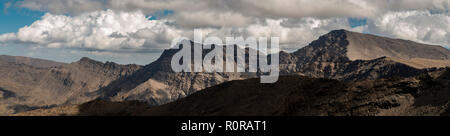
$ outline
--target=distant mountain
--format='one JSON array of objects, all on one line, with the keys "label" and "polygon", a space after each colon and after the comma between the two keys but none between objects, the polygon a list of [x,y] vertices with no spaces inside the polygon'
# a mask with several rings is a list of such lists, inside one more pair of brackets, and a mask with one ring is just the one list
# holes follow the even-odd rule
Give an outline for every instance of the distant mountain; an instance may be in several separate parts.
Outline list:
[{"label": "distant mountain", "polygon": [[393,39],[366,34],[357,33],[344,30],[336,30],[322,36],[307,46],[292,53],[280,52],[281,72],[286,75],[294,73],[311,77],[326,78],[345,80],[375,79],[396,76],[406,77],[416,75],[428,71],[434,71],[433,67],[445,67],[450,66],[450,51],[440,46],[426,45],[403,40]]},{"label": "distant mountain", "polygon": [[[40,67],[18,64],[7,61],[0,61],[0,76],[8,77],[0,80],[0,90],[3,94],[3,98],[0,98],[0,110],[5,109],[3,113],[11,113],[44,107],[49,107],[70,104],[80,104],[95,99],[109,100],[118,102],[137,100],[154,106],[168,103],[185,97],[209,87],[236,80],[241,80],[258,77],[259,73],[176,73],[171,70],[170,63],[173,55],[180,50],[174,49],[166,49],[158,60],[142,67],[135,65],[120,65],[110,62],[104,63],[86,58],[81,59],[80,61],[55,67]],[[439,70],[439,68],[449,66],[450,51],[439,46],[427,45],[404,40],[393,39],[343,30],[336,30],[322,36],[307,46],[292,53],[280,52],[280,74],[284,76],[304,76],[312,78],[319,78],[334,79],[347,82],[354,81],[385,79],[395,77],[407,78]],[[211,50],[204,50],[205,55]]]},{"label": "distant mountain", "polygon": [[65,65],[65,63],[58,62],[46,60],[33,58],[27,57],[18,56],[14,56],[0,55],[0,61],[3,62],[7,62],[17,64],[29,65],[30,66],[41,68],[55,67],[58,66]]},{"label": "distant mountain", "polygon": [[[426,45],[403,40],[399,40],[358,33],[341,30],[336,30],[322,36],[317,40],[293,53],[280,52],[280,70],[282,75],[301,75],[319,78],[327,78],[343,80],[357,80],[387,78],[395,76],[406,77],[414,76],[423,73],[436,70],[435,68],[424,69],[413,66],[406,62],[408,58],[432,60],[438,62],[449,61],[450,51],[439,46]],[[144,101],[152,105],[160,105],[189,95],[204,88],[220,84],[227,81],[256,77],[259,73],[173,73],[170,66],[171,57],[179,50],[173,49],[169,49],[164,51],[160,58],[156,61],[146,66],[128,78],[113,83],[99,91],[105,99],[117,101],[130,100],[135,100]],[[372,54],[366,53],[365,50],[374,50],[376,47],[379,51]],[[354,57],[358,52],[362,58],[358,58]],[[364,39],[368,41],[368,45],[363,43]],[[204,51],[204,55],[210,51]],[[400,53],[395,56],[394,52]]]},{"label": "distant mountain", "polygon": [[[233,80],[240,80],[252,77],[256,77],[256,73],[205,73],[207,72],[177,73],[173,72],[171,66],[170,66],[173,55],[179,51],[179,49],[167,49],[162,54],[160,58],[139,70],[129,77],[116,81],[101,89],[95,93],[100,93],[103,99],[118,101],[131,100],[135,100],[144,101],[152,105],[161,105],[187,96],[199,90]],[[210,51],[206,51],[202,54],[204,55]],[[196,46],[202,46],[197,44],[196,44]]]},{"label": "distant mountain", "polygon": [[[84,94],[95,91],[107,85],[111,82],[132,74],[142,66],[135,65],[121,65],[110,62],[104,63],[87,58],[82,58],[81,60],[70,64],[66,64],[50,67],[36,67],[33,65],[21,64],[17,64],[17,62],[0,61],[0,91],[4,96],[0,95],[0,114],[6,114],[44,107],[50,107],[65,104],[79,104],[96,98],[99,96],[89,96]],[[36,63],[43,62],[47,65],[47,61],[38,60],[38,62],[29,62],[32,64],[44,66]]]},{"label": "distant mountain", "polygon": [[80,115],[127,116],[133,115],[142,116],[441,116],[446,116],[450,115],[450,109],[448,105],[450,102],[450,69],[442,69],[437,71],[407,78],[395,78],[371,80],[351,81],[345,82],[331,79],[313,78],[298,76],[282,76],[277,83],[271,84],[260,84],[258,79],[237,80],[210,87],[186,97],[170,103],[159,106],[149,106],[143,103],[136,101],[112,102],[97,100],[79,105],[66,106],[47,109],[42,109],[16,114],[18,116],[44,116],[69,115],[76,116]]}]

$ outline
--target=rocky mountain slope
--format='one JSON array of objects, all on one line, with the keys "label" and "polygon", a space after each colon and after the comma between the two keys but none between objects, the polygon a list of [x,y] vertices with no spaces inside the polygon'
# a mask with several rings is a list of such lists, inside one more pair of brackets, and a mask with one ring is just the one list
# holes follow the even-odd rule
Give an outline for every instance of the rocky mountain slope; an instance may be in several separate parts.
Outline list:
[{"label": "rocky mountain slope", "polygon": [[[169,104],[151,108],[145,112],[137,114],[140,115],[189,115],[195,116],[224,115],[229,115],[270,116],[275,115],[302,116],[306,115],[321,116],[355,116],[416,115],[449,115],[450,111],[449,105],[450,103],[450,68],[436,72],[408,78],[394,78],[373,80],[357,81],[349,81],[345,82],[328,79],[314,79],[306,77],[292,76],[281,77],[277,83],[273,84],[259,84],[257,79],[251,79],[243,81],[233,81],[209,88],[194,94],[188,97]],[[248,88],[243,90],[239,88]]]},{"label": "rocky mountain slope", "polygon": [[[435,68],[419,68],[408,63],[410,58],[432,60],[437,62],[446,61],[450,58],[450,51],[439,46],[427,45],[416,43],[409,41],[392,39],[342,30],[336,30],[322,36],[317,40],[293,53],[280,52],[280,70],[282,75],[301,75],[318,78],[327,78],[343,80],[357,80],[386,78],[395,76],[406,77],[414,76],[423,73],[436,70]],[[131,100],[135,100],[144,101],[152,105],[158,105],[173,101],[177,99],[182,98],[202,89],[228,81],[243,79],[254,77],[260,73],[176,73],[172,72],[170,65],[171,58],[178,50],[170,49],[172,50],[166,50],[158,60],[148,65],[128,78],[121,81],[117,81],[98,92],[103,92],[103,98],[116,101]],[[379,50],[371,54],[364,51],[368,50],[374,50],[375,48]],[[443,63],[439,63],[441,67],[450,66]],[[421,64],[417,60],[415,64]],[[366,39],[368,44],[363,43]],[[210,52],[206,50],[203,54]],[[353,55],[359,53],[359,55]]]},{"label": "rocky mountain slope", "polygon": [[340,80],[350,80],[373,79],[396,76],[406,77],[416,75],[428,71],[434,71],[433,67],[447,67],[450,61],[450,51],[440,46],[426,45],[403,40],[393,39],[343,30],[336,30],[322,36],[307,46],[292,53],[280,52],[280,69],[282,73],[288,75],[294,73],[311,77],[339,79]]},{"label": "rocky mountain slope", "polygon": [[356,81],[340,81],[331,79],[313,78],[298,76],[282,76],[277,83],[271,84],[260,84],[258,79],[252,79],[237,81],[233,81],[204,89],[189,96],[164,105],[151,107],[145,104],[134,101],[122,102],[94,101],[77,106],[68,106],[49,109],[43,109],[17,114],[18,115],[34,115],[38,116],[45,115],[115,115],[162,116],[421,116],[425,115],[429,116],[450,115],[450,69],[441,69],[437,71],[407,78],[393,78],[372,80]]},{"label": "rocky mountain slope", "polygon": [[[173,72],[170,64],[173,55],[179,51],[179,49],[167,49],[162,53],[161,57],[157,60],[139,70],[129,77],[113,82],[104,88],[100,89],[97,93],[101,93],[102,99],[117,101],[130,100],[135,100],[144,101],[152,105],[161,105],[187,96],[195,92],[208,87],[220,84],[227,81],[244,79],[252,77],[256,77],[256,73],[217,73],[195,72],[187,72],[177,73]],[[203,55],[204,55],[210,51],[204,51]]]},{"label": "rocky mountain slope", "polygon": [[79,104],[96,98],[99,96],[90,96],[85,94],[95,91],[107,85],[111,82],[130,75],[141,67],[137,65],[121,65],[110,62],[104,63],[87,58],[82,58],[81,60],[70,64],[63,64],[58,66],[48,67],[36,67],[32,65],[22,64],[18,64],[14,62],[0,61],[0,90],[0,114],[8,114],[37,108],[48,107],[64,104]]},{"label": "rocky mountain slope", "polygon": [[[103,63],[85,58],[74,63],[51,68],[38,68],[24,64],[18,64],[7,66],[0,65],[3,70],[0,74],[9,75],[4,80],[0,80],[0,88],[9,101],[0,100],[0,109],[11,109],[11,105],[16,105],[7,113],[31,109],[41,106],[46,106],[82,103],[94,99],[112,100],[117,102],[137,100],[154,106],[171,102],[190,95],[203,89],[234,80],[240,80],[257,77],[258,73],[176,73],[171,70],[170,63],[172,56],[179,50],[175,49],[166,49],[159,59],[141,68],[135,65],[119,65],[112,63]],[[351,81],[372,80],[395,77],[407,78],[430,72],[437,71],[439,67],[449,67],[450,51],[439,46],[426,45],[404,40],[393,39],[343,30],[336,30],[322,36],[307,46],[292,53],[280,52],[280,75],[297,75],[316,78],[336,79],[342,81]],[[205,55],[211,50],[204,50]]]}]

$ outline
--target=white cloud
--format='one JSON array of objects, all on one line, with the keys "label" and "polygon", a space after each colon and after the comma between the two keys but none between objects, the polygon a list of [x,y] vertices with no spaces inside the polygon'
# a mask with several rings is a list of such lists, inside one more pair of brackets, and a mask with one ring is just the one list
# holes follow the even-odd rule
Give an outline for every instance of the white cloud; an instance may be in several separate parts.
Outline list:
[{"label": "white cloud", "polygon": [[16,37],[15,33],[8,33],[0,35],[0,43],[4,42],[15,41],[17,37]]},{"label": "white cloud", "polygon": [[17,2],[17,6],[27,8],[32,10],[47,11],[58,14],[64,14],[66,13],[77,14],[85,12],[90,12],[103,9],[103,4],[102,0],[25,0]]},{"label": "white cloud", "polygon": [[254,18],[244,16],[241,14],[233,12],[224,12],[206,11],[202,11],[200,12],[191,12],[193,13],[182,12],[169,17],[171,18],[169,19],[176,20],[176,22],[177,26],[185,28],[195,28],[214,27],[216,28],[221,27],[225,27],[246,26],[250,24],[254,23]]},{"label": "white cloud", "polygon": [[253,23],[252,19],[257,18],[281,19],[286,18],[319,17],[325,18],[334,17],[366,17],[373,18],[391,11],[424,10],[448,11],[450,4],[449,0],[319,0],[226,0],[25,0],[17,2],[17,6],[35,10],[46,11],[58,14],[77,14],[106,9],[110,9],[116,11],[141,11],[145,14],[151,14],[158,11],[165,10],[170,10],[174,11],[172,18],[177,21],[177,24],[187,27],[207,27],[236,26],[240,27]]},{"label": "white cloud", "polygon": [[340,18],[321,19],[308,17],[308,18],[295,19],[295,25],[286,26],[285,23],[291,21],[288,19],[270,19],[264,20],[254,24],[244,27],[239,27],[215,29],[206,29],[205,33],[209,36],[227,37],[228,36],[240,36],[247,37],[251,36],[256,37],[280,37],[280,47],[284,49],[297,49],[302,47],[306,45],[310,42],[316,39],[321,35],[325,34],[332,30],[339,29],[347,29],[357,31],[356,29],[351,29],[346,19]]},{"label": "white cloud", "polygon": [[378,17],[372,20],[370,20],[366,30],[364,31],[371,33],[383,35],[385,36],[411,40],[424,43],[437,44],[448,46],[450,45],[450,16],[448,13],[442,14],[433,14],[427,11],[407,11],[403,12],[391,12]]},{"label": "white cloud", "polygon": [[[70,48],[94,50],[99,50],[116,51],[134,49],[157,49],[167,48],[173,39],[180,36],[193,38],[193,29],[187,28],[187,29],[165,24],[169,22],[162,20],[149,20],[142,12],[115,12],[110,9],[105,11],[97,11],[74,16],[56,15],[48,13],[39,20],[28,26],[23,27],[16,33],[11,33],[0,35],[0,42],[7,43],[12,43],[31,44],[45,47],[56,48]],[[299,48],[321,35],[335,29],[350,28],[346,19],[338,18],[325,19],[309,18],[301,18],[294,21],[296,25],[286,26],[284,22],[293,22],[288,19],[263,19],[249,25],[240,27],[219,27],[221,24],[214,28],[199,28],[204,31],[205,36],[216,36],[224,38],[230,36],[240,36],[247,37],[251,36],[262,37],[280,37],[280,43],[282,48]],[[226,19],[226,17],[219,17],[219,19]]]},{"label": "white cloud", "polygon": [[42,19],[35,22],[29,26],[22,27],[17,33],[12,33],[0,35],[0,42],[12,42],[28,44],[32,44],[56,48],[60,47],[75,48],[97,49],[102,50],[117,50],[127,48],[137,49],[144,48],[147,46],[158,47],[162,48],[168,39],[171,39],[177,36],[176,32],[167,26],[163,20],[157,21],[149,20],[142,12],[115,12],[111,10],[104,11],[97,11],[76,16],[55,15],[48,13],[43,16]]},{"label": "white cloud", "polygon": [[137,0],[24,0],[19,2],[19,6],[35,10],[48,11],[54,13],[73,13],[90,12],[103,9],[108,9],[130,11],[140,10],[146,13],[151,13],[160,10],[172,10],[181,13],[190,13],[211,11],[216,12],[236,12],[246,16],[271,17],[279,18],[294,17],[309,17],[313,16],[318,17],[330,17],[343,16],[347,17],[352,16],[364,17],[382,14],[386,12],[394,11],[413,10],[439,10],[443,11],[447,10],[450,6],[449,0],[328,0],[324,1],[310,0],[221,0]]},{"label": "white cloud", "polygon": [[[361,31],[421,42],[445,45],[449,45],[450,41],[449,26],[449,0],[329,0],[325,1],[309,0],[220,0],[214,1],[206,0],[62,0],[25,0],[15,3],[16,6],[49,12],[40,19],[29,26],[22,27],[18,32],[0,35],[0,43],[14,43],[29,44],[57,48],[76,48],[94,50],[107,50],[116,51],[130,49],[143,49],[166,48],[171,41],[179,36],[192,37],[194,28],[200,28],[208,35],[221,37],[232,36],[279,36],[281,45],[284,49],[295,49],[305,45],[323,34],[336,29],[349,29],[353,31]],[[347,17],[359,17],[368,18],[368,25],[355,28],[350,28]],[[150,20],[145,16],[161,10],[173,10],[173,14],[161,20]],[[433,15],[428,11],[437,12]]]}]

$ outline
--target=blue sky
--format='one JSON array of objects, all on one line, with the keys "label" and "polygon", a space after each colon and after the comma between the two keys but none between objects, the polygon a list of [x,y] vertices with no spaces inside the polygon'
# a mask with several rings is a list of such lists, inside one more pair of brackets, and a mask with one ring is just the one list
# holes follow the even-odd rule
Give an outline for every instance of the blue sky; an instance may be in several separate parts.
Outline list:
[{"label": "blue sky", "polygon": [[17,32],[18,29],[27,25],[31,24],[35,21],[41,18],[44,14],[43,12],[37,11],[33,11],[23,8],[16,8],[11,6],[11,7],[6,9],[6,13],[4,12],[5,10],[5,5],[8,1],[1,0],[0,5],[1,9],[2,8],[0,16],[0,34],[13,32]]},{"label": "blue sky", "polygon": [[349,18],[348,20],[350,25],[352,28],[360,26],[363,26],[367,24],[367,19],[365,18]]},{"label": "blue sky", "polygon": [[[153,61],[159,57],[160,53],[137,54],[119,55],[109,54],[95,55],[99,52],[88,52],[76,51],[69,49],[42,48],[31,48],[30,46],[17,44],[0,47],[0,55],[24,56],[51,60],[68,63],[73,62],[81,58],[86,56],[102,61],[112,61],[117,63],[126,64],[130,63],[130,61],[131,58],[135,58],[138,57],[147,59],[142,59],[136,60],[131,63],[141,64],[143,65]],[[0,3],[0,7],[2,7],[0,18],[0,34],[11,33],[15,33],[21,28],[25,26],[30,25],[34,22],[40,19],[45,13],[40,11],[34,11],[24,8],[10,7],[5,10],[5,3],[9,2],[1,0]],[[164,11],[157,12],[151,15],[151,20],[156,20],[173,13],[173,11],[167,10],[162,10]]]}]

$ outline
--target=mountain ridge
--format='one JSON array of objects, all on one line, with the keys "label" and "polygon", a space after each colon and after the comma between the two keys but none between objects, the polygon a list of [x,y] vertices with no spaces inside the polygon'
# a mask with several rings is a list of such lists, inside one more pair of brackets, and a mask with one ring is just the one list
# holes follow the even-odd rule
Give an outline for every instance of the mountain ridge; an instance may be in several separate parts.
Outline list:
[{"label": "mountain ridge", "polygon": [[28,65],[40,68],[45,68],[54,67],[62,65],[65,65],[66,63],[59,62],[48,60],[41,59],[35,58],[18,56],[0,55],[0,61],[4,62],[8,62],[16,64],[21,64]]},{"label": "mountain ridge", "polygon": [[113,63],[104,63],[93,61],[88,63],[82,61],[50,67],[36,67],[24,64],[18,64],[10,62],[0,61],[0,87],[2,90],[3,95],[8,94],[15,94],[8,97],[2,97],[0,100],[0,115],[8,114],[43,107],[51,107],[55,105],[74,104],[82,103],[96,98],[98,96],[88,96],[83,94],[90,92],[95,91],[115,80],[128,75],[141,68],[137,65],[121,65]]},{"label": "mountain ridge", "polygon": [[[81,103],[95,99],[109,100],[118,102],[137,100],[154,106],[168,103],[186,97],[203,89],[231,81],[258,77],[258,73],[176,73],[171,70],[170,63],[172,57],[178,50],[168,49],[163,52],[160,58],[146,66],[132,65],[120,65],[113,62],[101,62],[88,58],[82,58],[78,61],[66,65],[50,68],[44,68],[38,69],[13,65],[15,68],[2,67],[0,60],[0,71],[4,68],[4,74],[9,74],[11,80],[0,81],[0,88],[6,90],[4,94],[8,94],[12,92],[18,96],[14,102],[8,103],[26,105],[30,106],[61,105]],[[355,59],[348,55],[348,46],[361,46],[361,50],[367,46],[354,41],[368,39],[375,37],[375,41],[380,38],[375,36],[359,37],[366,35],[344,30],[336,30],[322,36],[307,46],[292,53],[280,52],[280,72],[281,76],[297,75],[315,78],[325,78],[346,81],[373,80],[396,77],[406,78],[440,70],[436,68],[430,68],[431,64],[423,64],[424,60],[411,61],[412,55],[390,55],[391,52],[377,52],[384,55],[380,57],[375,54],[361,54],[361,59]],[[18,100],[19,98],[30,99],[21,96],[26,92],[31,92],[36,85],[46,89],[40,91],[48,93],[48,97],[35,98],[28,103]],[[450,55],[448,50],[441,51],[442,47],[437,49],[433,46],[422,46],[422,44],[416,43],[421,48],[431,47],[430,52],[422,53],[422,55],[433,55],[433,52],[443,53],[440,58]],[[390,39],[372,42],[373,44],[390,43],[397,44],[391,46],[403,46],[410,43],[410,41]],[[443,64],[438,67],[448,67],[447,63],[440,62],[449,60],[436,60],[431,56],[421,56],[419,52],[417,56],[432,60],[428,63],[438,63]],[[34,83],[30,87],[22,86],[10,87],[8,83],[26,84],[26,81]],[[65,97],[56,102],[50,98],[62,94],[66,95],[70,94],[70,98]],[[25,76],[23,72],[13,72],[24,68],[35,74]],[[11,78],[20,76],[31,78],[21,81]],[[72,88],[81,86],[83,92]],[[32,105],[38,101],[45,104]],[[365,61],[364,57],[375,57]],[[380,48],[388,45],[375,45]],[[409,54],[409,51],[396,51]],[[211,50],[203,50],[205,54]],[[44,80],[35,77],[45,77]],[[396,42],[384,42],[393,40]],[[33,77],[37,82],[33,82]],[[72,91],[77,93],[67,93]]]},{"label": "mountain ridge", "polygon": [[[193,94],[170,103],[158,106],[150,106],[144,103],[137,101],[131,101],[113,102],[101,100],[95,100],[79,105],[65,106],[47,109],[42,109],[16,114],[15,116],[108,116],[446,116],[450,115],[450,95],[448,83],[450,83],[450,69],[446,68],[437,71],[406,78],[400,78],[396,77],[384,79],[353,81],[340,81],[332,79],[312,78],[301,76],[281,76],[279,82],[272,84],[260,84],[258,78],[231,81],[215,86],[206,88]],[[241,89],[244,87],[248,89]]]}]

